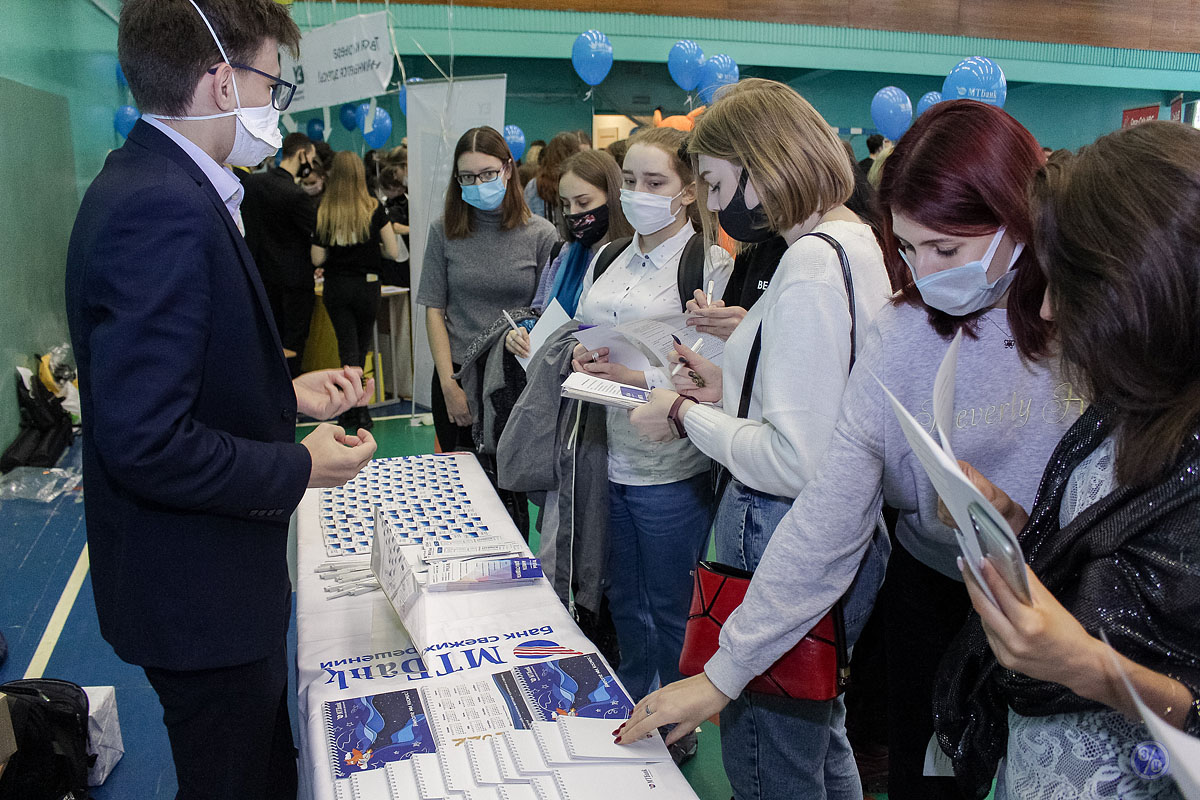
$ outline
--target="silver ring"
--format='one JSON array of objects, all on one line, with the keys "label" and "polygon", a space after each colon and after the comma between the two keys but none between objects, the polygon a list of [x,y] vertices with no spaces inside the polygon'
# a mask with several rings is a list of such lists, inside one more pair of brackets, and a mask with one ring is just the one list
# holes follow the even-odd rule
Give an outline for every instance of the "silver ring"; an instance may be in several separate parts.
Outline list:
[{"label": "silver ring", "polygon": [[649,716],[653,714],[653,712],[649,706],[647,705],[645,708],[646,715]]},{"label": "silver ring", "polygon": [[594,363],[598,361],[598,357],[597,353],[593,352],[592,354],[591,361]]}]

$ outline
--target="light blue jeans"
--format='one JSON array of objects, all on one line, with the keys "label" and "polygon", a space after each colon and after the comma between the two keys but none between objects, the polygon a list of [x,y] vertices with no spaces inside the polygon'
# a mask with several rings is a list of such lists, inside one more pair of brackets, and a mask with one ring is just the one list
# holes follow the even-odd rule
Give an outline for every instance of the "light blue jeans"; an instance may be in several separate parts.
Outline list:
[{"label": "light blue jeans", "polygon": [[692,574],[712,523],[712,490],[708,471],[689,479],[663,485],[641,486],[610,483],[608,578],[606,592],[620,648],[619,677],[636,702],[660,685],[681,680],[678,666],[693,586]]},{"label": "light blue jeans", "polygon": [[[744,692],[720,713],[723,763],[736,800],[861,800],[863,792],[845,727],[846,710],[841,696],[828,702],[798,700],[763,694]],[[752,571],[756,569],[772,533],[792,505],[792,499],[760,493],[731,478],[721,500],[715,522],[717,559],[722,563]],[[852,647],[866,622],[883,579],[890,544],[885,533],[877,532],[858,576],[843,606],[848,645]]]}]

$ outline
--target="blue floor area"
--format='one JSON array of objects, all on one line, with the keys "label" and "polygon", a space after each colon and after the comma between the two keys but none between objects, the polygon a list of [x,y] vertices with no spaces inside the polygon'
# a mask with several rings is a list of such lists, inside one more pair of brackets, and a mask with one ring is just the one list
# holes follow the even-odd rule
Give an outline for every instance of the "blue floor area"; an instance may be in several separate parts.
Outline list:
[{"label": "blue floor area", "polygon": [[[141,668],[122,662],[101,637],[89,578],[85,580],[45,670],[45,677],[61,678],[86,686],[114,686],[120,724],[126,752],[104,785],[91,790],[95,800],[168,800],[176,795],[176,779],[165,728],[161,722],[162,709]],[[48,504],[22,500],[0,502],[0,630],[9,643],[9,656],[0,669],[0,682],[23,678],[86,540],[82,505],[75,496],[65,496]],[[294,672],[290,675],[293,736],[297,736]],[[295,663],[294,606],[293,621],[288,637],[289,663]]]}]

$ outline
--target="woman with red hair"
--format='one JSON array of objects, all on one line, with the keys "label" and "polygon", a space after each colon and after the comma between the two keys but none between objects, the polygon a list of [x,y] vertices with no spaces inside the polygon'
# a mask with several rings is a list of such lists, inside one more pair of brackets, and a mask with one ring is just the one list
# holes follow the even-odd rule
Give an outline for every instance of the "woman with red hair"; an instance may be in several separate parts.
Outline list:
[{"label": "woman with red hair", "polygon": [[[1003,110],[969,100],[938,103],[916,121],[889,156],[880,187],[883,251],[898,294],[876,315],[846,386],[836,427],[822,464],[773,533],[744,601],[721,628],[720,647],[701,673],[646,696],[619,735],[628,742],[657,727],[678,722],[677,732],[687,731],[720,710],[802,638],[852,588],[872,540],[877,540],[883,502],[898,511],[894,545],[879,602],[885,619],[890,741],[889,797],[898,800],[960,797],[952,778],[923,778],[924,753],[933,733],[933,682],[941,655],[962,626],[971,605],[955,560],[959,553],[954,531],[938,520],[938,496],[899,428],[880,381],[932,432],[932,390],[937,369],[955,333],[963,333],[958,359],[952,438],[954,451],[1008,489],[1013,502],[1029,504],[1037,488],[1037,470],[1081,411],[1083,402],[1071,384],[1035,360],[1046,349],[1050,326],[1037,315],[1046,284],[1030,245],[1033,225],[1026,193],[1044,158],[1034,137]],[[757,741],[762,785],[786,779],[786,742]],[[752,695],[755,714],[779,713],[773,696]]]}]

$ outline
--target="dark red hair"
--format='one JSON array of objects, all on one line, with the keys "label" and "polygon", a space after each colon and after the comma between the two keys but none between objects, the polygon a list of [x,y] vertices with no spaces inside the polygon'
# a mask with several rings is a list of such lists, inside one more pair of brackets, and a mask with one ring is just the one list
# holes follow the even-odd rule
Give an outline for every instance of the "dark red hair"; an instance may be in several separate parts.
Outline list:
[{"label": "dark red hair", "polygon": [[969,100],[940,102],[922,114],[899,141],[883,166],[878,196],[884,257],[897,295],[894,302],[906,302],[926,308],[933,328],[948,339],[961,329],[971,337],[984,310],[959,318],[925,305],[908,268],[898,254],[898,244],[892,229],[892,212],[900,212],[922,226],[953,236],[974,237],[992,234],[1003,225],[1014,239],[1026,245],[1014,268],[1018,271],[1007,300],[1008,321],[1023,356],[1033,359],[1045,355],[1053,328],[1038,315],[1046,284],[1033,247],[1033,224],[1028,194],[1035,174],[1045,161],[1040,145],[1028,130],[1000,108]]}]

